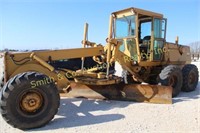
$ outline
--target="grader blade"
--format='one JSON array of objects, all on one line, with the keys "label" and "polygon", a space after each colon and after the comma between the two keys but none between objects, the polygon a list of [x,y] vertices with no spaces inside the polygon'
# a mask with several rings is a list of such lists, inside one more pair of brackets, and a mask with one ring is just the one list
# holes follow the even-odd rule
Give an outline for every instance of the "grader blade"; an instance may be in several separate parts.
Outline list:
[{"label": "grader blade", "polygon": [[101,86],[89,85],[85,85],[78,83],[71,83],[71,90],[70,92],[65,94],[61,94],[61,96],[74,97],[80,98],[101,99],[120,100],[130,101],[143,102],[154,103],[167,104],[171,104],[172,102],[172,88],[168,86],[152,85],[133,84],[127,85],[127,84],[107,85]]}]

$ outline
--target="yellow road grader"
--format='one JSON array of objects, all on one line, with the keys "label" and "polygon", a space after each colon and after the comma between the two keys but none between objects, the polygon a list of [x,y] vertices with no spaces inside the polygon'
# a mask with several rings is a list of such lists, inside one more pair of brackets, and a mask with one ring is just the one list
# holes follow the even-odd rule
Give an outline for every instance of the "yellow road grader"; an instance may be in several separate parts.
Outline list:
[{"label": "yellow road grader", "polygon": [[[136,101],[140,102],[163,103],[168,104],[172,103],[172,97],[177,96],[181,90],[189,92],[195,90],[198,82],[198,70],[196,66],[191,64],[190,47],[178,44],[178,37],[174,43],[170,43],[166,41],[166,33],[167,21],[162,14],[157,13],[136,8],[129,8],[112,13],[110,17],[108,37],[105,46],[89,41],[87,36],[88,32],[88,24],[85,25],[84,32],[84,38],[82,42],[82,48],[72,49],[52,50],[21,52],[4,52],[4,72],[1,83],[0,106],[2,116],[11,126],[21,129],[27,129],[40,127],[50,122],[57,112],[59,107],[60,96],[93,98]],[[123,70],[121,76],[115,75],[116,66],[116,62],[121,65]]]}]

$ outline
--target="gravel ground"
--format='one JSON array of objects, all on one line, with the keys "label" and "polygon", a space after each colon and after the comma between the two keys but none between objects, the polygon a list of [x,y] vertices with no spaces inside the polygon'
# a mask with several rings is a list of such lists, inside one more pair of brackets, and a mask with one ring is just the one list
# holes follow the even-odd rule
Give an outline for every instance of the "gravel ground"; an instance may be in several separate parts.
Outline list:
[{"label": "gravel ground", "polygon": [[[173,104],[169,105],[158,104],[138,103],[134,102],[114,101],[102,101],[94,100],[78,99],[74,99],[62,98],[59,111],[53,120],[47,125],[41,128],[36,129],[27,131],[26,132],[47,132],[45,133],[54,132],[60,132],[58,133],[67,132],[80,132],[85,133],[92,132],[90,133],[97,132],[137,132],[135,133],[142,132],[186,132],[184,133],[192,132],[200,132],[200,80],[198,86],[195,92],[186,93],[182,92],[178,97],[173,99]],[[0,133],[20,133],[25,131],[18,130],[10,126],[5,122],[0,115]],[[200,71],[200,62],[194,62],[198,66]]]}]

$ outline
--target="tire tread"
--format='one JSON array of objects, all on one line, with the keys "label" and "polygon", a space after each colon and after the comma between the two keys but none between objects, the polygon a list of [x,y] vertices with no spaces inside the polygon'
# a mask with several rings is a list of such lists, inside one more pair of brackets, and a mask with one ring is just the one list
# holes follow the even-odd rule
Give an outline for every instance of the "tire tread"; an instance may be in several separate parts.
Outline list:
[{"label": "tire tread", "polygon": [[[2,116],[7,123],[16,128],[23,129],[28,129],[30,128],[22,127],[18,124],[15,123],[11,121],[9,117],[10,117],[7,111],[7,100],[9,96],[10,93],[15,89],[14,86],[15,85],[19,85],[22,81],[22,80],[26,79],[24,80],[30,80],[30,79],[35,77],[36,79],[39,76],[43,75],[43,74],[35,72],[24,72],[26,73],[19,74],[14,77],[6,83],[1,91],[2,94],[0,96],[0,111]],[[56,110],[55,110],[51,112],[54,115],[50,115],[52,116],[48,118],[47,122],[42,124],[43,125],[37,126],[40,127],[46,125],[49,121],[53,119],[54,116],[58,111],[60,101],[59,92],[57,90],[55,96],[58,97],[59,97],[57,100],[57,104],[58,106],[56,106]],[[34,127],[32,128],[37,128],[35,127]]]}]

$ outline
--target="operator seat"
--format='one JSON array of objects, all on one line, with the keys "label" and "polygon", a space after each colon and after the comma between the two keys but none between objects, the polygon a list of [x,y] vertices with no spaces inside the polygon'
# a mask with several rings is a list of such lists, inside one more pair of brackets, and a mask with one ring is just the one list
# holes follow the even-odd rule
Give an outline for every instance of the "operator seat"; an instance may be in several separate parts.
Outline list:
[{"label": "operator seat", "polygon": [[141,60],[147,60],[149,58],[150,54],[150,46],[151,36],[147,35],[149,36],[145,36],[142,40],[142,45],[140,45],[140,49],[141,53],[142,57],[141,55]]},{"label": "operator seat", "polygon": [[151,40],[151,36],[147,35],[149,36],[146,36],[142,39],[143,41],[146,40],[150,41]]}]

